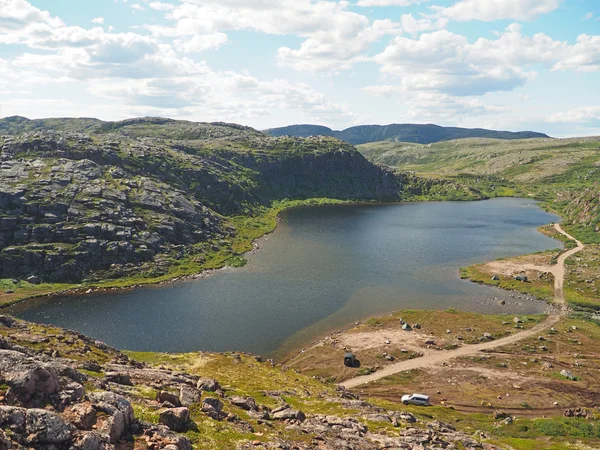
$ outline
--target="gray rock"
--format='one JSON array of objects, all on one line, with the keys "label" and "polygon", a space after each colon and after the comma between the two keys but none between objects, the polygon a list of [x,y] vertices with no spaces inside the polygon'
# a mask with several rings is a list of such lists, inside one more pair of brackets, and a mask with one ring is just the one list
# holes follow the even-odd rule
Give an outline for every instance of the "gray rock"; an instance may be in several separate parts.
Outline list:
[{"label": "gray rock", "polygon": [[14,396],[25,406],[31,405],[32,406],[40,405],[52,395],[59,391],[60,385],[56,371],[50,366],[28,357],[22,353],[10,350],[0,350],[0,372],[5,381],[10,387],[9,396]]},{"label": "gray rock", "polygon": [[106,372],[105,377],[106,381],[118,384],[124,385],[133,386],[133,384],[129,375],[129,374],[117,372]]},{"label": "gray rock", "polygon": [[220,384],[216,380],[209,378],[200,378],[197,383],[197,388],[204,391],[210,392],[214,392],[220,389],[222,389],[221,388]]},{"label": "gray rock", "polygon": [[289,407],[278,411],[274,409],[272,416],[274,420],[290,420],[294,419],[303,422],[306,418],[305,414],[302,411],[290,409]]},{"label": "gray rock", "polygon": [[186,385],[181,385],[180,391],[179,398],[181,405],[186,406],[191,406],[192,404],[200,402],[202,394],[200,390],[190,387]]},{"label": "gray rock", "polygon": [[65,418],[77,428],[81,430],[91,430],[96,421],[97,416],[96,411],[89,403],[81,403],[73,406],[67,410],[66,410],[64,414]]},{"label": "gray rock", "polygon": [[26,409],[24,408],[8,406],[0,406],[0,428],[9,429],[17,433],[23,433],[25,429],[26,421]]},{"label": "gray rock", "polygon": [[73,425],[65,423],[63,419],[57,414],[53,412],[40,409],[27,409],[26,428],[27,438],[29,442],[35,445],[40,444],[44,445],[53,444],[63,444],[72,440],[75,429]]},{"label": "gray rock", "polygon": [[100,431],[106,434],[110,443],[115,443],[124,436],[129,426],[133,423],[134,419],[133,409],[129,401],[123,396],[109,392],[95,392],[88,395],[90,401],[96,410],[102,412],[108,416]]},{"label": "gray rock", "polygon": [[569,371],[565,369],[563,369],[562,371],[561,369],[560,375],[570,380],[576,380],[576,376],[574,375]]},{"label": "gray rock", "polygon": [[250,411],[257,411],[258,409],[256,402],[252,397],[233,396],[229,399],[230,403],[245,410]]},{"label": "gray rock", "polygon": [[177,407],[181,406],[181,404],[179,398],[180,397],[175,394],[167,391],[160,391],[157,395],[157,400],[162,403],[163,402],[167,402]]},{"label": "gray rock", "polygon": [[78,441],[74,443],[70,450],[114,450],[114,446],[107,442],[106,438],[100,434],[93,431],[82,436]]},{"label": "gray rock", "polygon": [[180,407],[178,408],[166,409],[161,412],[160,411],[159,420],[160,423],[167,426],[171,430],[180,432],[185,430],[188,424],[190,417],[190,413],[188,407]]}]

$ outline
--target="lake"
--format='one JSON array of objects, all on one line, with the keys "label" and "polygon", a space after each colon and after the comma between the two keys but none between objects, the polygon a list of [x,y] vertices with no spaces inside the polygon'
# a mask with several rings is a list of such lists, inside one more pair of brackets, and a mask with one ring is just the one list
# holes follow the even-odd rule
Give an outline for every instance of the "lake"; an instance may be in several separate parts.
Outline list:
[{"label": "lake", "polygon": [[[322,206],[292,209],[284,212],[276,232],[261,239],[259,251],[248,254],[248,264],[242,268],[221,270],[211,276],[161,287],[151,287],[118,293],[32,300],[12,307],[8,312],[30,321],[53,324],[78,330],[118,348],[142,351],[180,352],[201,350],[212,351],[242,351],[277,357],[331,330],[372,315],[380,315],[399,309],[455,309],[486,313],[537,313],[545,311],[545,302],[513,298],[505,291],[460,280],[458,268],[478,262],[561,247],[561,243],[538,233],[535,227],[559,220],[556,216],[543,212],[534,201],[526,199],[494,199],[480,202],[442,202],[407,204]],[[498,303],[501,299],[508,301],[504,307]]]}]

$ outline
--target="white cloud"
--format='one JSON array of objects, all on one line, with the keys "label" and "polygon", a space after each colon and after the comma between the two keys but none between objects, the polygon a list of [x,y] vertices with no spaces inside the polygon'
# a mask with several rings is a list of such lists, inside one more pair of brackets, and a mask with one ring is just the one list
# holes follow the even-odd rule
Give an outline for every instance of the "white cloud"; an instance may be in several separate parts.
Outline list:
[{"label": "white cloud", "polygon": [[548,13],[558,8],[563,0],[461,0],[449,7],[435,6],[431,8],[439,15],[457,21],[468,21],[472,20],[493,21],[508,19],[519,20],[530,20],[540,15]]},{"label": "white cloud", "polygon": [[172,4],[155,1],[148,4],[149,7],[154,10],[163,11],[168,11],[173,9],[176,7]]},{"label": "white cloud", "polygon": [[259,0],[250,2],[239,0],[183,0],[182,4],[167,12],[165,17],[172,22],[172,26],[147,26],[154,36],[171,36],[183,39],[192,36],[212,36],[216,33],[225,33],[230,30],[251,30],[274,35],[296,35],[304,39],[298,48],[282,47],[277,51],[277,59],[280,65],[289,66],[301,71],[314,72],[320,71],[333,72],[348,69],[355,63],[365,59],[369,46],[383,36],[400,32],[399,24],[386,19],[371,22],[366,16],[350,11],[348,1],[302,0]]},{"label": "white cloud", "polygon": [[593,19],[594,15],[594,13],[593,12],[589,12],[585,14],[582,19],[585,20],[589,20]]},{"label": "white cloud", "polygon": [[414,18],[412,14],[403,14],[400,21],[402,30],[403,31],[410,34],[415,34],[427,31],[442,29],[446,27],[448,23],[448,19],[444,18],[440,18],[436,20],[433,20],[429,18],[419,19]]},{"label": "white cloud", "polygon": [[[380,71],[391,80],[397,80],[396,86],[403,91],[428,91],[460,96],[479,95],[496,91],[509,91],[534,79],[537,75],[533,68],[535,64],[542,64],[553,70],[570,70],[589,72],[600,70],[600,36],[581,35],[573,46],[561,41],[555,41],[543,33],[527,36],[522,34],[520,25],[512,24],[494,40],[481,38],[471,44],[464,36],[445,30],[422,34],[415,39],[397,35],[383,51],[372,59],[381,66]],[[377,94],[386,90],[381,87],[371,87],[365,92]],[[383,85],[393,85],[388,82]]]},{"label": "white cloud", "polygon": [[557,113],[547,118],[546,121],[552,123],[576,123],[593,126],[600,126],[600,106],[585,106],[583,107],[576,108],[563,112]]},{"label": "white cloud", "polygon": [[104,18],[102,17],[97,17],[91,20],[93,21],[90,22],[97,24],[104,24]]},{"label": "white cloud", "polygon": [[[40,88],[51,101],[52,86],[63,84],[79,88],[89,101],[97,103],[108,100],[102,110],[117,116],[154,114],[210,120],[225,120],[247,122],[250,118],[268,116],[279,110],[292,111],[304,120],[330,120],[344,125],[355,118],[347,106],[332,102],[306,84],[290,82],[286,80],[260,80],[245,72],[214,71],[206,63],[193,60],[179,53],[195,52],[217,47],[227,42],[227,35],[217,32],[173,39],[172,44],[153,36],[145,36],[134,33],[106,33],[100,28],[88,29],[70,26],[44,12],[32,7],[25,11],[12,8],[0,10],[0,43],[9,40],[23,44],[35,49],[45,49],[44,53],[23,53],[10,60],[0,59],[0,92],[20,92],[31,88],[34,92],[22,94],[22,108]],[[59,111],[64,115],[88,114],[69,101],[61,99]],[[18,107],[18,102],[2,99],[3,112]],[[47,102],[48,109],[52,102]]]},{"label": "white cloud", "polygon": [[415,4],[424,3],[430,0],[360,0],[355,4],[360,7],[383,6],[409,6]]},{"label": "white cloud", "polygon": [[134,10],[139,11],[144,11],[145,9],[141,4],[137,3],[134,3],[129,6]]},{"label": "white cloud", "polygon": [[174,45],[177,50],[187,53],[202,52],[211,49],[217,49],[223,45],[227,44],[229,42],[227,34],[217,32],[211,34],[197,35],[187,38],[174,40]]},{"label": "white cloud", "polygon": [[421,92],[414,94],[410,94],[407,98],[408,109],[406,115],[406,120],[415,120],[431,122],[458,123],[468,117],[502,113],[506,111],[506,107],[499,105],[489,105],[484,103],[481,99],[464,97],[455,97],[447,95],[428,92]]},{"label": "white cloud", "polygon": [[366,60],[366,53],[371,44],[386,34],[398,32],[398,28],[396,24],[388,20],[375,21],[371,26],[366,25],[365,20],[359,19],[353,25],[339,26],[334,26],[331,30],[315,32],[303,42],[298,49],[291,49],[287,47],[283,47],[278,50],[278,62],[282,65],[289,66],[301,71],[310,72],[322,71],[329,72],[334,72],[348,69],[357,62]]},{"label": "white cloud", "polygon": [[566,46],[561,58],[553,67],[553,70],[573,70],[583,72],[587,72],[600,71],[600,35],[592,36],[583,34],[578,36],[576,44],[572,46]]}]

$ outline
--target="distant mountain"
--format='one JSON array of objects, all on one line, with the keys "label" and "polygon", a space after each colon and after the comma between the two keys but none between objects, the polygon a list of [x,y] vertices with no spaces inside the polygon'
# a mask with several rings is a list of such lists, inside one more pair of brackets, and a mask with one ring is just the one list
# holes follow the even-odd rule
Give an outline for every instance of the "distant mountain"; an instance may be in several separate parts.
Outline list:
[{"label": "distant mountain", "polygon": [[490,130],[477,128],[471,129],[452,127],[446,127],[430,124],[394,124],[382,126],[378,125],[367,125],[352,127],[339,132],[323,126],[303,124],[265,130],[264,133],[274,136],[282,136],[286,135],[300,137],[306,137],[314,135],[332,136],[354,145],[389,140],[426,144],[449,140],[477,137],[484,138],[504,139],[509,140],[531,138],[549,138],[546,134],[529,131],[515,132]]}]

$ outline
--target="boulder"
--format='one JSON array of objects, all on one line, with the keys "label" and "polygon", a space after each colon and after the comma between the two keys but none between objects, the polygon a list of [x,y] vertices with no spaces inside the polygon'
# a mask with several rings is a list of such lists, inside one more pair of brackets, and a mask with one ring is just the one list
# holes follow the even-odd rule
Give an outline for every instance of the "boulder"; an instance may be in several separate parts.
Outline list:
[{"label": "boulder", "polygon": [[132,407],[130,403],[125,397],[109,392],[95,392],[88,395],[91,403],[96,410],[105,414],[106,418],[101,424],[99,430],[106,435],[111,444],[115,443],[125,436],[129,428],[135,419]]},{"label": "boulder", "polygon": [[560,375],[570,380],[575,380],[577,379],[575,375],[574,375],[569,371],[565,369],[563,369],[562,371],[561,369]]},{"label": "boulder", "polygon": [[160,411],[159,420],[160,423],[167,426],[171,430],[180,432],[185,430],[189,421],[190,417],[190,413],[188,407],[180,407],[176,408],[166,409],[161,412]]},{"label": "boulder", "polygon": [[229,399],[230,403],[247,411],[257,411],[258,409],[256,402],[252,397],[233,396]]},{"label": "boulder", "polygon": [[182,385],[180,389],[179,399],[181,405],[186,406],[191,406],[192,404],[200,402],[201,398],[201,391],[197,389],[190,387],[186,385]]},{"label": "boulder", "polygon": [[40,409],[27,409],[26,426],[27,439],[32,445],[64,444],[72,440],[75,429],[73,425],[67,423],[57,414],[53,412]]},{"label": "boulder", "polygon": [[203,399],[201,410],[213,419],[217,420],[221,420],[221,411],[223,407],[223,403],[219,399],[211,397]]},{"label": "boulder", "polygon": [[64,417],[77,428],[81,430],[91,430],[93,426],[96,422],[96,410],[88,403],[81,403],[73,406],[64,412]]},{"label": "boulder", "polygon": [[0,428],[7,429],[17,433],[23,433],[25,429],[26,421],[26,409],[24,408],[8,406],[0,406]]},{"label": "boulder", "polygon": [[220,384],[216,380],[209,378],[200,378],[197,383],[197,388],[203,391],[212,392],[214,392],[221,389],[221,388]]},{"label": "boulder", "polygon": [[132,386],[133,384],[131,380],[130,375],[126,373],[114,372],[106,372],[105,376],[105,380],[109,382],[116,383],[116,384]]},{"label": "boulder", "polygon": [[157,400],[162,403],[164,402],[168,402],[176,407],[180,407],[181,405],[179,398],[180,397],[175,394],[167,391],[160,391],[157,395]]},{"label": "boulder", "polygon": [[39,406],[51,396],[59,391],[60,385],[56,371],[52,367],[48,365],[28,357],[22,353],[10,350],[0,350],[0,372],[6,383],[10,388],[8,395],[9,397],[13,396],[25,406]]},{"label": "boulder", "polygon": [[108,443],[105,437],[98,433],[94,431],[90,433],[87,433],[74,443],[70,450],[113,450],[114,446]]},{"label": "boulder", "polygon": [[278,420],[282,421],[287,420],[295,420],[304,421],[306,418],[305,414],[301,411],[293,409],[289,407],[282,409],[277,409],[273,410],[272,416],[274,420]]}]

